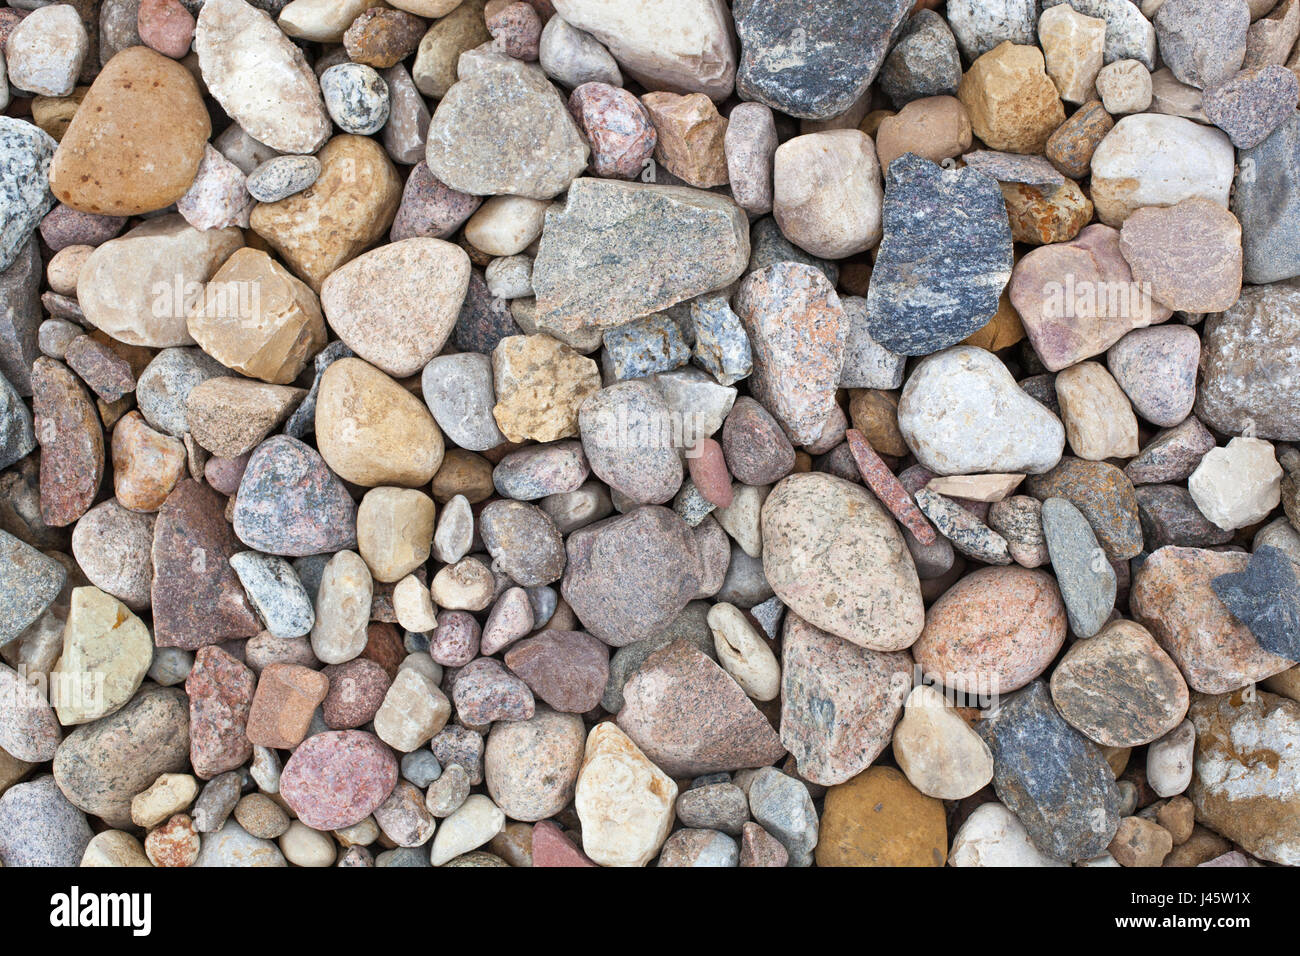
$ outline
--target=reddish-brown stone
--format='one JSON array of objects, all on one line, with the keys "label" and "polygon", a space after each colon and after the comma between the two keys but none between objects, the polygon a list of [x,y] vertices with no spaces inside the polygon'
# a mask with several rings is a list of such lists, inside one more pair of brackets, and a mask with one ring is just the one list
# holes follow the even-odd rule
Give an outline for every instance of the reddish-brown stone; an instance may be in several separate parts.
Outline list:
[{"label": "reddish-brown stone", "polygon": [[330,685],[329,678],[321,673],[297,664],[275,663],[265,668],[260,675],[247,722],[247,737],[253,744],[275,749],[291,749],[298,746],[306,737],[314,711],[326,697]]},{"label": "reddish-brown stone", "polygon": [[122,417],[113,429],[111,444],[114,490],[118,503],[130,510],[144,512],[157,512],[187,470],[187,454],[182,441],[153,430],[136,410]]},{"label": "reddish-brown stone", "polygon": [[143,43],[156,51],[174,59],[182,59],[190,49],[196,23],[195,19],[178,0],[141,0],[137,17],[137,27],[140,38]]},{"label": "reddish-brown stone", "polygon": [[601,641],[583,632],[550,630],[516,642],[504,655],[506,666],[525,681],[534,694],[556,710],[573,713],[583,713],[592,709],[600,702],[608,680],[608,648]]},{"label": "reddish-brown stone", "polygon": [[498,720],[526,720],[534,715],[535,703],[531,690],[523,680],[505,670],[498,661],[492,658],[479,658],[462,668],[456,676],[451,692],[459,719],[470,726],[482,726]]},{"label": "reddish-brown stone", "polygon": [[356,18],[344,34],[343,43],[350,59],[377,69],[386,69],[393,66],[415,51],[427,28],[422,19],[404,11],[374,7],[366,11]]},{"label": "reddish-brown stone", "polygon": [[135,389],[136,381],[129,362],[110,347],[86,335],[78,335],[68,344],[64,357],[66,362],[94,392],[97,396],[106,402],[114,402]]},{"label": "reddish-brown stone", "polygon": [[687,456],[687,464],[690,477],[700,494],[709,502],[719,508],[726,508],[732,503],[733,495],[731,475],[728,470],[722,446],[712,438],[706,438],[699,441]]},{"label": "reddish-brown stone", "polygon": [[221,773],[241,766],[251,757],[252,745],[245,733],[256,686],[256,677],[250,669],[219,648],[210,646],[199,649],[185,685],[190,711],[190,759],[196,775],[203,779],[209,779]]},{"label": "reddish-brown stone", "polygon": [[757,823],[745,822],[742,828],[739,862],[739,867],[786,867],[789,857],[788,852],[784,846]]},{"label": "reddish-brown stone", "polygon": [[864,481],[876,496],[904,527],[908,529],[921,544],[928,545],[936,541],[936,532],[916,506],[907,491],[888,467],[872,448],[861,432],[855,429],[848,429],[845,433],[851,454]]},{"label": "reddish-brown stone", "polygon": [[326,732],[314,735],[296,749],[287,762],[282,773],[280,794],[302,823],[314,829],[327,831],[348,827],[365,819],[386,800],[395,787],[398,777],[398,763],[391,750],[372,734],[354,730]]},{"label": "reddish-brown stone", "polygon": [[542,820],[534,825],[532,833],[532,863],[534,867],[594,867],[597,865],[587,857],[557,825],[549,820]]},{"label": "reddish-brown stone", "polygon": [[577,87],[569,97],[568,108],[591,147],[591,169],[595,175],[608,178],[637,179],[644,171],[657,143],[657,132],[646,109],[634,95],[624,89],[601,82],[588,82]]},{"label": "reddish-brown stone", "polygon": [[46,357],[38,357],[33,364],[31,376],[36,437],[41,446],[40,469],[40,503],[42,519],[49,526],[60,527],[72,524],[93,505],[103,477],[105,464],[104,436],[94,402],[73,373],[62,363]]},{"label": "reddish-brown stone", "polygon": [[393,624],[372,619],[367,628],[367,643],[360,656],[377,664],[386,672],[390,680],[395,679],[406,654],[404,643],[401,635]]},{"label": "reddish-brown stone", "polygon": [[335,730],[358,728],[369,722],[382,704],[392,679],[382,666],[372,660],[362,657],[341,664],[328,666],[322,672],[329,680],[329,689],[322,706],[322,712],[326,725]]},{"label": "reddish-brown stone", "polygon": [[151,589],[155,644],[159,647],[197,648],[230,640],[255,636],[262,629],[228,560],[235,552],[244,550],[224,518],[225,499],[207,486],[186,478],[177,484],[157,514],[152,550],[153,576]]}]

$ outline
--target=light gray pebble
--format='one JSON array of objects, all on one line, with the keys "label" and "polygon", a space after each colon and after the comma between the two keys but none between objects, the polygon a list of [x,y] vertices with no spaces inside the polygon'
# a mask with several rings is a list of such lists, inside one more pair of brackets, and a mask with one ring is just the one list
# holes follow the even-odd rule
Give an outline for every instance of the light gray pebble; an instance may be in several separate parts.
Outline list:
[{"label": "light gray pebble", "polygon": [[272,158],[258,165],[248,176],[246,187],[250,194],[260,202],[268,203],[277,201],[302,192],[314,184],[321,174],[321,164],[315,156],[300,156],[291,155]]},{"label": "light gray pebble", "polygon": [[388,120],[390,105],[388,86],[376,70],[364,64],[347,61],[330,67],[320,77],[321,89],[327,110],[336,125],[346,133],[369,135],[379,131]]}]

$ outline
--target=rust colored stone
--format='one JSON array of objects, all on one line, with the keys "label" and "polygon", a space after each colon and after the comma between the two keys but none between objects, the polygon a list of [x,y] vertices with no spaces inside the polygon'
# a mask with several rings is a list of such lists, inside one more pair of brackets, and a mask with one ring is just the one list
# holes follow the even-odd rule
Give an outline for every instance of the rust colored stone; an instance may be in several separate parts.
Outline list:
[{"label": "rust colored stone", "polygon": [[256,687],[256,678],[251,670],[220,648],[208,646],[196,652],[194,665],[185,683],[190,709],[190,759],[196,775],[204,780],[243,765],[252,754],[252,744],[246,736],[246,727]]},{"label": "rust colored stone", "polygon": [[261,673],[247,720],[247,737],[253,744],[275,749],[291,749],[298,746],[306,737],[315,708],[325,699],[330,687],[329,678],[324,674],[296,664],[276,663],[268,666]]},{"label": "rust colored stone", "polygon": [[44,523],[55,528],[72,524],[86,512],[94,502],[103,477],[105,462],[104,437],[94,402],[73,373],[63,363],[41,356],[33,363],[31,376],[36,437],[41,446],[40,473],[40,508]]},{"label": "rust colored stone", "polygon": [[932,544],[937,538],[933,528],[913,502],[911,497],[889,468],[874,451],[861,432],[849,428],[845,434],[855,462],[864,481],[886,508],[924,545]]},{"label": "rust colored stone", "polygon": [[86,335],[79,335],[68,344],[64,358],[70,368],[78,374],[97,396],[107,402],[114,402],[135,389],[136,382],[130,363],[111,348]]},{"label": "rust colored stone", "polygon": [[111,444],[114,490],[118,503],[132,511],[153,512],[158,510],[187,471],[187,457],[183,442],[152,429],[138,412],[132,411],[121,418],[113,430]]}]

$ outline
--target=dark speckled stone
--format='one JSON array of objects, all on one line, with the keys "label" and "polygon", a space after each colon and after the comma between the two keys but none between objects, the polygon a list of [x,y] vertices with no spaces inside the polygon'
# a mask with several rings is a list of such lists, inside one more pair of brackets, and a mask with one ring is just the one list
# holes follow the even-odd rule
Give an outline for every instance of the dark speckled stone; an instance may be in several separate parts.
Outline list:
[{"label": "dark speckled stone", "polygon": [[1237,619],[1246,625],[1264,650],[1293,661],[1300,661],[1300,590],[1294,566],[1284,552],[1277,548],[1265,544],[1252,555],[1245,571],[1220,575],[1212,580],[1211,585],[1215,593]]},{"label": "dark speckled stone", "polygon": [[480,270],[472,270],[466,295],[453,330],[453,342],[460,351],[490,354],[503,338],[523,334],[513,317],[507,300],[492,296]]},{"label": "dark speckled stone", "polygon": [[890,350],[903,355],[927,355],[956,344],[985,326],[998,310],[1000,296],[1012,273],[1012,237],[1003,197],[996,180],[974,169],[948,170],[910,153],[892,162],[885,178],[882,240],[868,290],[868,327],[873,339]]},{"label": "dark speckled stone", "polygon": [[1039,850],[1059,860],[1070,862],[1094,858],[1103,853],[1118,829],[1120,796],[1113,774],[1100,750],[1066,722],[1054,707],[1046,683],[1038,680],[1001,701],[996,713],[978,726],[994,757],[993,785],[999,799],[1018,817]]},{"label": "dark speckled stone", "polygon": [[1168,545],[1199,548],[1205,548],[1229,542],[1233,537],[1233,531],[1224,531],[1205,518],[1193,500],[1187,488],[1181,485],[1154,484],[1138,487],[1135,491],[1145,543],[1145,550],[1151,552]]},{"label": "dark speckled stone", "polygon": [[1088,461],[1067,456],[1053,469],[1041,475],[1029,475],[1024,486],[1025,492],[1041,501],[1051,497],[1060,497],[1070,502],[1084,515],[1110,559],[1119,560],[1131,558],[1143,550],[1143,538],[1136,495],[1132,484],[1122,471],[1108,463]]},{"label": "dark speckled stone", "polygon": [[741,52],[736,89],[742,99],[759,101],[790,116],[823,120],[844,113],[861,97],[881,67],[894,33],[914,6],[911,0],[738,0],[732,5]]},{"label": "dark speckled stone", "polygon": [[296,439],[286,436],[272,436],[255,449],[241,479],[233,517],[234,532],[246,546],[266,553],[294,557],[351,549],[356,546],[356,506],[343,483],[328,467],[318,452]]},{"label": "dark speckled stone", "polygon": [[733,678],[693,646],[680,640],[652,654],[624,687],[625,705],[616,718],[619,726],[655,764],[671,776],[678,777],[767,766],[782,758],[786,752],[770,722],[760,713]]}]

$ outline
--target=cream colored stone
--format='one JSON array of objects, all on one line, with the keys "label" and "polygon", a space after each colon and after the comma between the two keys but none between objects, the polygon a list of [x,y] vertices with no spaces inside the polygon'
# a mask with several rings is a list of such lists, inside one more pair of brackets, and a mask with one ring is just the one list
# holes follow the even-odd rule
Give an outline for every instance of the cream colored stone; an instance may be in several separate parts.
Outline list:
[{"label": "cream colored stone", "polygon": [[66,727],[86,723],[115,712],[129,701],[141,684],[152,661],[153,642],[148,629],[122,602],[93,586],[73,588],[63,636],[63,652],[51,676],[53,703],[60,723]]},{"label": "cream colored stone", "polygon": [[418,90],[426,96],[441,100],[457,79],[457,68],[460,54],[493,40],[485,24],[485,0],[464,0],[457,7],[431,26],[420,42],[411,69],[412,78]]},{"label": "cream colored stone", "polygon": [[1083,15],[1066,2],[1044,9],[1038,23],[1038,34],[1045,60],[1045,68],[1063,100],[1073,103],[1083,103],[1090,99],[1095,80],[1102,67],[1106,26],[1106,20]]},{"label": "cream colored stone", "polygon": [[481,794],[471,794],[464,803],[446,818],[438,829],[431,848],[431,861],[434,866],[440,866],[491,841],[505,826],[505,814],[488,796]]},{"label": "cream colored stone", "polygon": [[1069,865],[1046,856],[1034,846],[1024,826],[1015,815],[1002,804],[995,801],[980,805],[964,822],[954,837],[947,865],[954,867],[1065,867]]},{"label": "cream colored stone", "polygon": [[991,149],[1030,154],[1043,154],[1048,137],[1064,122],[1065,115],[1057,89],[1045,72],[1043,53],[1038,48],[1005,42],[981,56],[964,75],[959,86],[958,97],[968,110],[974,133]]},{"label": "cream colored stone", "polygon": [[164,773],[158,777],[150,787],[131,798],[131,820],[138,826],[148,829],[158,826],[175,814],[187,810],[198,795],[198,783],[194,777],[185,773]]},{"label": "cream colored stone", "polygon": [[513,256],[525,250],[541,235],[546,211],[552,202],[517,196],[493,196],[485,201],[466,223],[464,228],[465,238],[477,249],[491,256]]},{"label": "cream colored stone", "polygon": [[357,17],[371,7],[383,8],[389,6],[381,0],[291,0],[281,11],[277,21],[280,28],[287,36],[319,43],[338,44],[342,42],[345,31]]},{"label": "cream colored stone", "polygon": [[1230,531],[1260,522],[1280,503],[1282,471],[1270,442],[1252,437],[1235,437],[1224,447],[1215,448],[1206,454],[1188,480],[1188,487],[1194,502],[1203,515],[1221,529]]},{"label": "cream colored stone", "polygon": [[120,830],[105,830],[92,837],[83,854],[80,867],[89,868],[152,867],[139,840],[135,836]]},{"label": "cream colored stone", "polygon": [[329,834],[309,828],[299,821],[294,820],[287,831],[279,837],[278,842],[281,851],[288,862],[294,865],[304,867],[329,867],[335,862],[336,846]]},{"label": "cream colored stone", "polygon": [[63,296],[75,296],[77,281],[81,270],[89,256],[95,251],[95,247],[84,245],[72,245],[59,250],[50,259],[46,267],[46,275],[51,291]]},{"label": "cream colored stone", "polygon": [[1138,429],[1136,417],[1127,397],[1106,368],[1098,362],[1084,362],[1058,372],[1055,382],[1057,396],[1069,446],[1079,458],[1092,461],[1100,461],[1110,458],[1130,459],[1138,454]]},{"label": "cream colored stone", "polygon": [[329,466],[343,479],[369,488],[382,485],[417,486],[429,483],[443,460],[444,446],[441,431],[423,402],[379,370],[358,358],[343,358],[330,365],[321,378],[315,417],[317,447]]},{"label": "cream colored stone", "polygon": [[893,749],[896,761],[914,787],[926,795],[944,800],[960,800],[977,792],[991,781],[993,773],[993,758],[988,746],[948,703],[941,691],[927,685],[920,685],[913,689],[907,699],[902,720],[894,730]]},{"label": "cream colored stone", "polygon": [[672,828],[678,788],[672,779],[647,758],[614,722],[603,722],[592,728],[587,739],[584,760],[576,783],[575,807],[582,825],[582,850],[595,862],[603,866],[644,866],[656,855]]},{"label": "cream colored stone", "polygon": [[481,611],[491,604],[495,591],[495,584],[491,570],[480,561],[471,556],[441,568],[434,577],[430,587],[432,599],[438,607],[453,610]]},{"label": "cream colored stone", "polygon": [[773,183],[774,192],[773,215],[787,239],[814,255],[841,259],[874,246],[880,241],[883,192],[880,167],[873,144],[865,134],[855,129],[822,132],[795,137],[775,149]]},{"label": "cream colored stone", "polygon": [[77,278],[77,297],[88,323],[123,343],[158,348],[195,344],[186,324],[193,305],[203,296],[204,284],[244,242],[242,232],[235,227],[202,231],[194,229],[178,213],[148,220],[117,239],[107,241],[88,256]]},{"label": "cream colored stone", "polygon": [[357,553],[345,550],[335,554],[325,566],[315,601],[315,623],[311,632],[312,652],[324,664],[344,663],[360,655],[368,640],[367,628],[370,618],[373,589],[373,582],[368,567]]},{"label": "cream colored stone", "polygon": [[418,490],[407,488],[379,487],[366,492],[357,510],[357,531],[358,551],[366,562],[376,580],[386,583],[399,581],[429,559],[435,520],[435,505],[432,498]]},{"label": "cream colored stone", "polygon": [[767,641],[762,638],[736,606],[720,601],[709,610],[707,617],[719,663],[736,681],[750,698],[761,701],[775,700],[780,692],[781,671],[775,655]]},{"label": "cream colored stone", "polygon": [[401,669],[390,686],[381,705],[374,718],[375,734],[388,745],[403,753],[414,751],[423,746],[446,725],[451,713],[451,704],[433,680],[413,668]]},{"label": "cream colored stone", "polygon": [[996,473],[990,474],[955,476],[942,476],[931,479],[926,488],[946,496],[991,503],[1000,501],[1011,495],[1025,478],[1024,474],[1007,474]]},{"label": "cream colored stone", "polygon": [[218,457],[234,458],[249,452],[290,415],[307,393],[305,389],[264,383],[233,376],[222,376],[205,380],[190,390],[185,403],[187,423],[194,441],[205,450]]},{"label": "cream colored stone", "polygon": [[584,401],[601,388],[599,369],[595,362],[546,334],[504,337],[494,350],[492,356],[494,385],[497,401],[492,413],[503,434],[512,442],[532,441],[547,442],[578,435],[578,411]]},{"label": "cream colored stone", "polygon": [[442,348],[456,323],[469,283],[471,267],[467,253],[454,244],[430,237],[414,237],[383,245],[348,262],[331,273],[321,286],[321,305],[332,329],[358,356],[388,374],[400,378],[419,373]]},{"label": "cream colored stone", "polygon": [[188,332],[204,351],[230,369],[271,384],[286,385],[296,380],[312,357],[328,342],[319,302],[313,291],[262,250],[243,248],[231,255],[212,277],[188,316]]},{"label": "cream colored stone", "polygon": [[1143,112],[1150,107],[1153,96],[1152,75],[1141,62],[1131,59],[1113,61],[1103,68],[1098,75],[1096,82],[1097,91],[1107,112],[1114,116]]},{"label": "cream colored stone", "polygon": [[394,613],[400,626],[406,630],[417,633],[426,633],[431,631],[437,626],[436,609],[433,604],[429,588],[412,574],[408,574],[395,585],[392,598]]},{"label": "cream colored stone", "polygon": [[435,558],[445,563],[455,563],[468,553],[472,544],[474,531],[474,517],[468,499],[463,495],[457,494],[444,506],[434,537],[433,546]]}]

